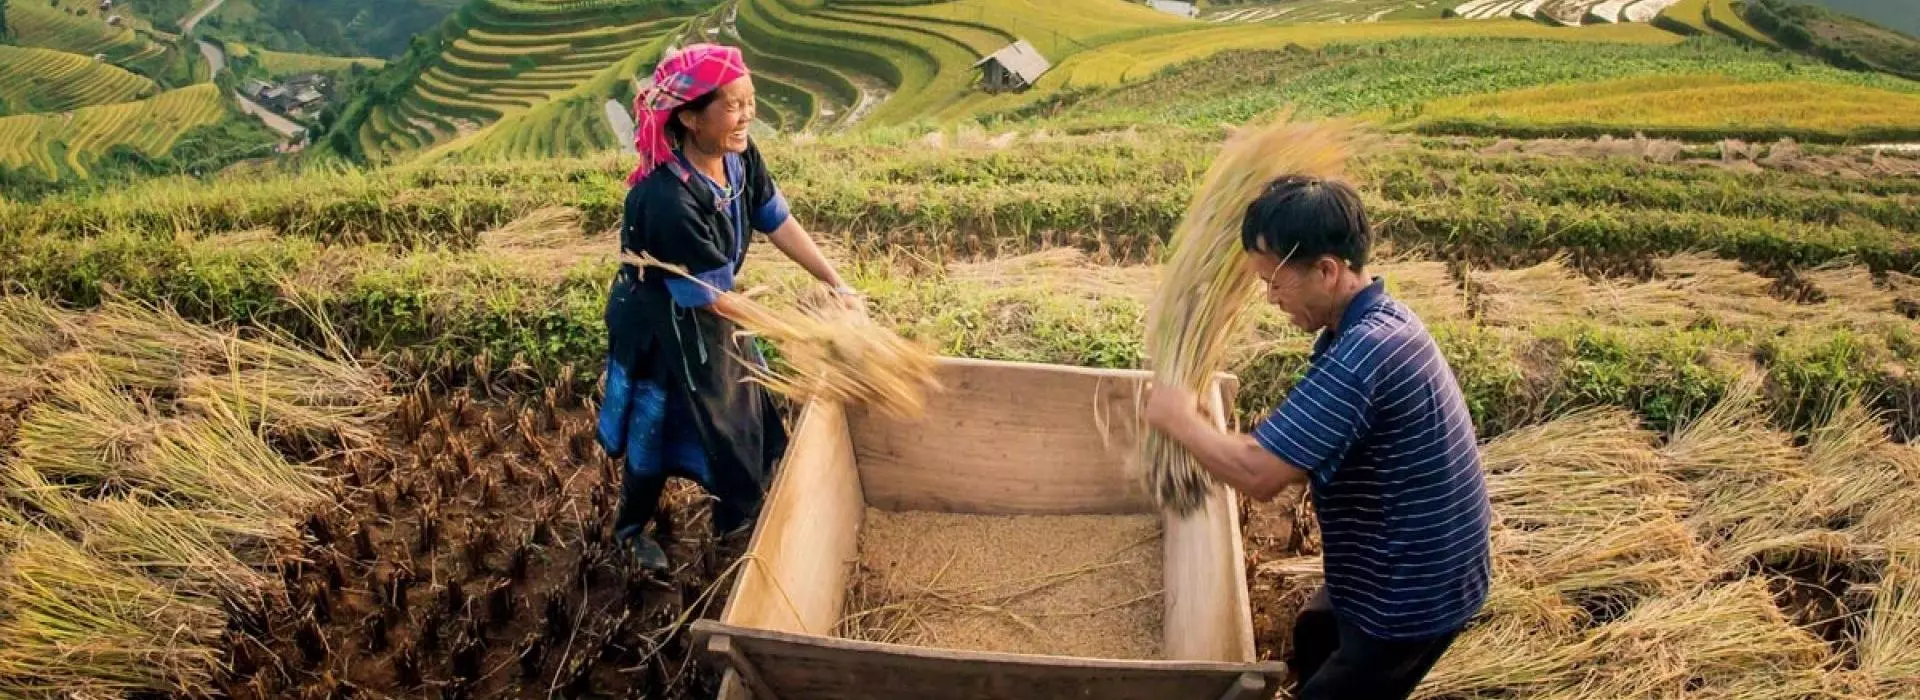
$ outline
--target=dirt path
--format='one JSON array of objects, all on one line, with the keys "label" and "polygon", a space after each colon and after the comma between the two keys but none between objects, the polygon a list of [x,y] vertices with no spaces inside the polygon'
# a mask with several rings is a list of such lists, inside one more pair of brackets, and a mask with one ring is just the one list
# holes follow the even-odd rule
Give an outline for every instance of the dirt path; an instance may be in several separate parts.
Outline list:
[{"label": "dirt path", "polygon": [[185,20],[181,24],[181,29],[183,34],[190,33],[204,17],[216,10],[223,4],[224,0],[210,0],[206,5]]},{"label": "dirt path", "polygon": [[860,92],[860,98],[846,117],[838,122],[837,128],[844,129],[857,125],[892,94],[892,90],[882,83],[866,75],[848,72],[843,74]]},{"label": "dirt path", "polygon": [[197,43],[200,54],[210,67],[209,80],[215,78],[225,67],[225,56],[220,47],[206,40],[198,40]]}]

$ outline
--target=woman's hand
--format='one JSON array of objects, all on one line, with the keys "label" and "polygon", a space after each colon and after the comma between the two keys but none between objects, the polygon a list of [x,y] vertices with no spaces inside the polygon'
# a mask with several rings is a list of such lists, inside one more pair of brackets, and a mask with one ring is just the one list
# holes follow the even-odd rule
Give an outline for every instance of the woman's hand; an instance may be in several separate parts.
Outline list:
[{"label": "woman's hand", "polygon": [[769,236],[769,240],[786,256],[800,265],[819,281],[836,290],[850,290],[834,268],[796,217],[789,217],[787,221]]}]

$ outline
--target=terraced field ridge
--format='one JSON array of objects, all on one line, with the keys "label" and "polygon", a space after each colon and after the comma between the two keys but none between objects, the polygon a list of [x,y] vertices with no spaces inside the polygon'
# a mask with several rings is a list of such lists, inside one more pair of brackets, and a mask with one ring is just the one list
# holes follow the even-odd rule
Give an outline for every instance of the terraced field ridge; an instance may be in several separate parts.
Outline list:
[{"label": "terraced field ridge", "polygon": [[152,96],[159,90],[152,80],[109,64],[98,63],[82,55],[38,48],[24,48],[0,45],[0,115],[63,111],[80,107],[124,102]]},{"label": "terraced field ridge", "polygon": [[418,76],[398,102],[375,107],[357,135],[363,150],[373,162],[394,161],[401,155],[451,141],[514,114],[523,113],[579,88],[609,68],[646,49],[658,46],[654,40],[673,32],[685,23],[686,17],[670,14],[666,5],[645,0],[625,0],[554,3],[493,0],[466,5],[449,23],[448,47]]},{"label": "terraced field ridge", "polygon": [[115,148],[124,146],[152,158],[165,155],[182,135],[195,128],[215,124],[228,113],[215,84],[205,83],[164,92],[145,100],[87,107],[59,114],[23,115],[0,118],[0,166],[35,170],[49,179],[86,178],[90,167]]}]

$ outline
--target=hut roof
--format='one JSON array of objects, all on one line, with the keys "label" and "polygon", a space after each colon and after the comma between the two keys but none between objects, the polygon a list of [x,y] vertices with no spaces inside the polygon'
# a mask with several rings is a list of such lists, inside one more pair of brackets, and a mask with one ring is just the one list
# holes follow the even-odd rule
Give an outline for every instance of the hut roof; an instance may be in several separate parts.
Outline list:
[{"label": "hut roof", "polygon": [[1030,84],[1035,81],[1050,68],[1050,62],[1025,40],[1019,40],[974,63],[975,68],[990,61],[997,61],[1004,67]]}]

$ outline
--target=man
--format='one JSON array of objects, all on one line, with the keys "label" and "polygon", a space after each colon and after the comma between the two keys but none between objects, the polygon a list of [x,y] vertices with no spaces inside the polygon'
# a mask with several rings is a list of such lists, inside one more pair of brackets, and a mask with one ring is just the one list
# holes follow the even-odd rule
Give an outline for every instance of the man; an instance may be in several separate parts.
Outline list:
[{"label": "man", "polygon": [[1450,368],[1418,316],[1383,292],[1383,281],[1363,274],[1372,237],[1357,193],[1345,183],[1295,176],[1276,180],[1249,208],[1241,236],[1252,268],[1267,285],[1266,296],[1304,330],[1319,333],[1307,372],[1282,405],[1247,435],[1222,432],[1205,420],[1193,393],[1177,387],[1155,387],[1144,416],[1153,427],[1185,446],[1213,476],[1255,499],[1271,500],[1295,483],[1307,482],[1321,524],[1326,584],[1296,620],[1291,667],[1298,672],[1300,700],[1406,699],[1483,604],[1488,590],[1490,510],[1470,416]]}]

